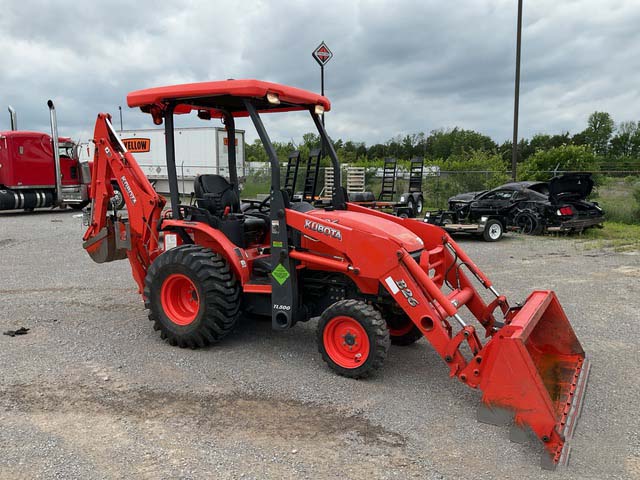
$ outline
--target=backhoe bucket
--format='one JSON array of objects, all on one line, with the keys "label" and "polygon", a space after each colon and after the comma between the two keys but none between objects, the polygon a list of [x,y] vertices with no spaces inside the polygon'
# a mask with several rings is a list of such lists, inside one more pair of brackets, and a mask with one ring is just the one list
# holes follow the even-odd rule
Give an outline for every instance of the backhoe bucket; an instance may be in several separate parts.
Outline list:
[{"label": "backhoe bucket", "polygon": [[480,359],[481,380],[479,386],[483,392],[483,404],[478,413],[478,419],[486,423],[501,424],[513,422],[511,440],[523,441],[531,430],[541,440],[548,454],[542,457],[542,468],[554,469],[558,465],[564,465],[568,462],[569,445],[581,408],[589,370],[589,362],[555,294],[549,291],[535,291],[528,298],[526,302],[504,327],[499,330],[485,347],[484,353]]}]

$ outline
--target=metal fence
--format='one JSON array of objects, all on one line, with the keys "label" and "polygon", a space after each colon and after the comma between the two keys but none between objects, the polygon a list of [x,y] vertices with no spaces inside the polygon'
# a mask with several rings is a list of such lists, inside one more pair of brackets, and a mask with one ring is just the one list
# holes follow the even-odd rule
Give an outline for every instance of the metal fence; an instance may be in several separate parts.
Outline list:
[{"label": "metal fence", "polygon": [[[461,193],[481,191],[491,189],[511,181],[511,171],[472,170],[462,171],[449,171],[425,165],[425,172],[423,176],[423,189],[426,208],[446,208],[448,198]],[[270,185],[270,172],[268,164],[251,165],[244,180],[244,189],[249,194],[257,194],[268,193]],[[623,182],[630,184],[640,184],[640,170],[615,170],[611,169],[592,173],[596,185],[606,185],[612,181]],[[367,167],[365,173],[366,190],[371,191],[377,196],[380,192],[382,176],[382,169],[378,167]],[[399,165],[396,183],[396,192],[399,196],[408,189],[408,173]],[[535,178],[545,180],[567,172],[555,170],[535,172]],[[316,191],[319,195],[324,189],[324,170],[329,167],[321,167]],[[302,164],[301,166],[296,187],[297,192],[302,190],[305,172]],[[342,186],[347,186],[347,166],[342,167]],[[284,167],[281,171],[281,182],[284,182]]]}]

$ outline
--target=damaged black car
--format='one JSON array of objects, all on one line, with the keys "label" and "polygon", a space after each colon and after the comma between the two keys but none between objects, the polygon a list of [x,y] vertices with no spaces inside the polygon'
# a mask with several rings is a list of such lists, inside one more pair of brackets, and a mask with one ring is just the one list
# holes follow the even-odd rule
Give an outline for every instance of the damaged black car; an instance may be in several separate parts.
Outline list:
[{"label": "damaged black car", "polygon": [[457,195],[449,199],[449,209],[456,222],[476,223],[482,218],[492,217],[500,218],[506,228],[534,235],[549,231],[581,231],[588,227],[601,226],[604,219],[604,213],[597,203],[587,200],[593,189],[594,183],[590,173],[573,173],[555,177],[548,182],[534,181],[525,181],[508,183],[489,191],[473,192]]}]

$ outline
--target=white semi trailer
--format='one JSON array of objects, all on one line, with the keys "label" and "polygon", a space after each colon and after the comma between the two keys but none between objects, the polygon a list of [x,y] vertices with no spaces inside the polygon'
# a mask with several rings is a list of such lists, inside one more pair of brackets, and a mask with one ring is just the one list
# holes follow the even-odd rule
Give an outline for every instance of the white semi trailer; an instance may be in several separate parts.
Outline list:
[{"label": "white semi trailer", "polygon": [[[198,128],[175,128],[175,137],[176,163],[180,193],[187,194],[193,193],[193,181],[198,174],[217,174],[228,177],[228,143],[225,129],[216,127],[200,127]],[[132,129],[118,132],[128,150],[133,153],[143,171],[159,193],[169,193],[166,162],[164,129]],[[244,140],[244,131],[236,130],[236,156],[239,176],[243,178],[246,174]]]}]

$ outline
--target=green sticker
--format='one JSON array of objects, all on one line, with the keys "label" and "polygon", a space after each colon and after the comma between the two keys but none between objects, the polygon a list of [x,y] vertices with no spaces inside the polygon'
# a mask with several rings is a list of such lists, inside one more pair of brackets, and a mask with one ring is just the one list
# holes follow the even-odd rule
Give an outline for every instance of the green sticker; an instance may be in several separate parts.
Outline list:
[{"label": "green sticker", "polygon": [[278,247],[282,248],[283,246],[283,242],[279,241],[273,241],[273,247]]},{"label": "green sticker", "polygon": [[279,265],[271,272],[274,279],[281,285],[283,285],[290,275],[286,268],[281,264],[277,264]]}]

